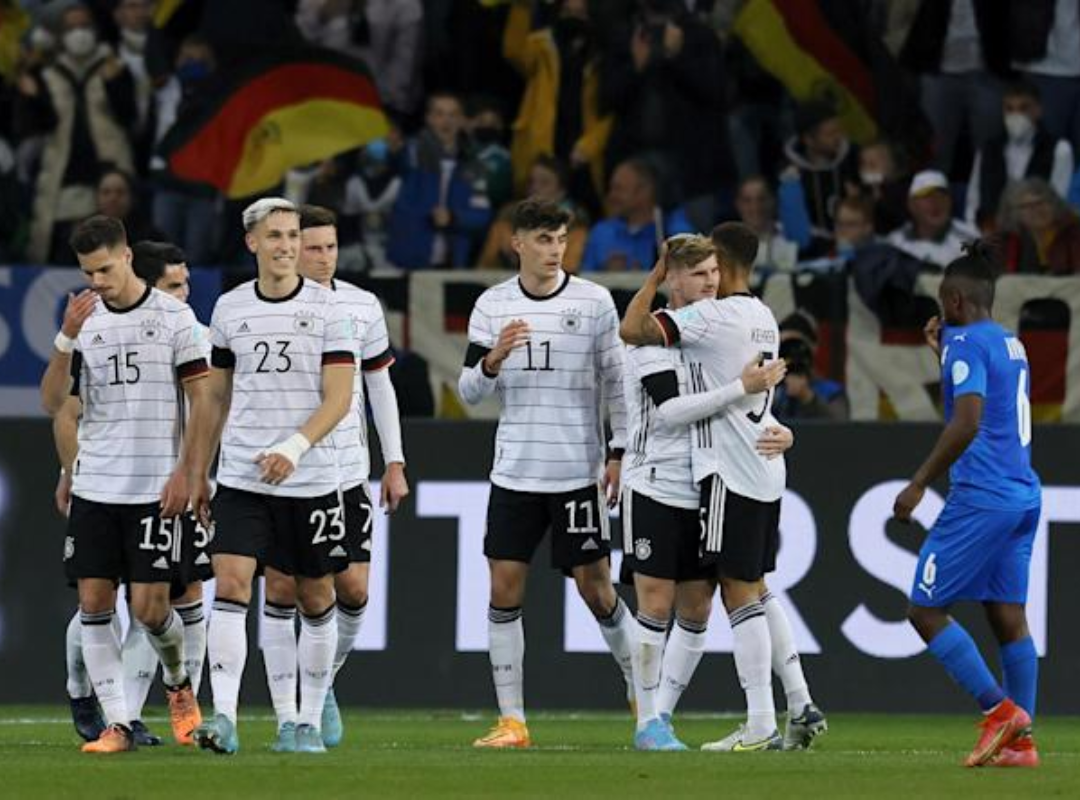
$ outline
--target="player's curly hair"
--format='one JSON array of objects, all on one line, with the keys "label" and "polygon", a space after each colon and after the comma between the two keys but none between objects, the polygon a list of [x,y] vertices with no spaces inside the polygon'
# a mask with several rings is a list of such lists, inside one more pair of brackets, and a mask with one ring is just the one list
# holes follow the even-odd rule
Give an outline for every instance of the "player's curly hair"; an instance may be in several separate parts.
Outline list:
[{"label": "player's curly hair", "polygon": [[944,270],[943,281],[953,284],[974,303],[989,309],[993,303],[996,277],[1000,273],[997,241],[992,239],[982,238],[964,242],[962,255],[950,263]]}]

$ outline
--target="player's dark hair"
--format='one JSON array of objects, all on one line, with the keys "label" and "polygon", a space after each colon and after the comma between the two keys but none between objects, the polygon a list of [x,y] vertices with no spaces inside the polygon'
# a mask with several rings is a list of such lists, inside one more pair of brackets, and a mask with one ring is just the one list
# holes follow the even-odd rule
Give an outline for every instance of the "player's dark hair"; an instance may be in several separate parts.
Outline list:
[{"label": "player's dark hair", "polygon": [[181,248],[171,243],[145,240],[135,243],[132,247],[133,258],[132,265],[135,274],[151,286],[155,286],[163,276],[167,266],[186,263],[187,259],[186,255]]},{"label": "player's dark hair", "polygon": [[977,239],[963,244],[963,255],[951,262],[944,270],[943,281],[960,292],[971,302],[982,308],[989,310],[993,305],[996,277],[999,272],[997,265],[997,255],[992,243],[984,239]]},{"label": "player's dark hair", "polygon": [[336,228],[337,224],[337,216],[332,210],[322,206],[304,204],[299,207],[300,219],[300,229],[303,230],[311,228],[331,226]]},{"label": "player's dark hair", "polygon": [[523,231],[554,231],[564,226],[569,226],[573,218],[573,214],[567,209],[557,203],[532,199],[527,199],[517,204],[514,208],[511,215],[511,227],[514,232]]},{"label": "player's dark hair", "polygon": [[127,235],[124,225],[120,220],[101,215],[94,215],[79,223],[74,229],[69,240],[69,244],[76,254],[87,255],[96,251],[101,248],[111,249],[127,245]]},{"label": "player's dark hair", "polygon": [[721,262],[746,272],[751,271],[756,259],[759,246],[759,240],[757,234],[745,224],[738,222],[726,222],[718,225],[713,229],[711,235],[712,241],[720,257]]}]

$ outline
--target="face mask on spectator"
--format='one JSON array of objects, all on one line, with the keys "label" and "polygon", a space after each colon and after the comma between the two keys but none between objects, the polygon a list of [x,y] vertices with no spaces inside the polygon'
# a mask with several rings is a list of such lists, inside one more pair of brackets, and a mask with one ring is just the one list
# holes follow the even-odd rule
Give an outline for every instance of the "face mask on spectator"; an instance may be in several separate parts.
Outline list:
[{"label": "face mask on spectator", "polygon": [[372,164],[383,164],[388,160],[389,152],[388,144],[385,139],[377,139],[369,142],[365,145],[363,153],[364,160]]},{"label": "face mask on spectator", "polygon": [[1035,126],[1034,123],[1028,115],[1021,113],[1010,113],[1005,115],[1004,120],[1004,124],[1008,135],[1011,140],[1020,140],[1028,138],[1034,131]]},{"label": "face mask on spectator", "polygon": [[31,47],[36,50],[45,52],[53,50],[56,44],[56,38],[50,31],[40,26],[36,26],[31,31],[29,38]]},{"label": "face mask on spectator", "polygon": [[189,60],[180,64],[175,72],[182,84],[191,84],[202,80],[209,76],[211,71],[210,67],[206,62],[199,60]]},{"label": "face mask on spectator", "polygon": [[860,171],[860,179],[863,184],[867,186],[879,186],[883,184],[885,180],[884,174],[879,172],[865,171]]},{"label": "face mask on spectator", "polygon": [[142,52],[145,48],[148,34],[144,31],[138,31],[121,29],[120,33],[124,44],[128,48],[136,52]]},{"label": "face mask on spectator", "polygon": [[95,33],[91,28],[83,27],[78,27],[64,33],[62,41],[65,49],[70,55],[76,58],[83,58],[93,53],[97,45],[97,38]]}]

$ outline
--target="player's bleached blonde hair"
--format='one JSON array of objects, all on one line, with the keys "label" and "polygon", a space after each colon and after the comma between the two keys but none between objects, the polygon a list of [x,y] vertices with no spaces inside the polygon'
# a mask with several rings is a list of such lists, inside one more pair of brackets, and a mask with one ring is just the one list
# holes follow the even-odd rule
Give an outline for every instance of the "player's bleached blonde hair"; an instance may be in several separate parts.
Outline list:
[{"label": "player's bleached blonde hair", "polygon": [[716,254],[716,250],[710,238],[699,234],[679,234],[668,238],[665,242],[666,250],[666,261],[668,269],[688,269],[697,265]]},{"label": "player's bleached blonde hair", "polygon": [[260,222],[268,217],[273,213],[282,211],[286,212],[299,213],[298,207],[289,200],[278,197],[265,197],[254,202],[245,208],[242,214],[242,220],[245,231],[249,232]]}]

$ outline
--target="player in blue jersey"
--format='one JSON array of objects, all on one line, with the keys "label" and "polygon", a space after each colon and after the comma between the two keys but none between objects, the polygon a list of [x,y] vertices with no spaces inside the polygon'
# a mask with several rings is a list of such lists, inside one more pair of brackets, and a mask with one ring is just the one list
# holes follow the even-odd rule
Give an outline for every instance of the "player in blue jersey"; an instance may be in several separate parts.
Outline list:
[{"label": "player in blue jersey", "polygon": [[[1037,766],[1038,757],[1030,730],[1035,708],[1038,660],[1025,615],[1030,559],[1041,506],[1041,484],[1031,465],[1030,368],[1020,338],[991,320],[995,272],[985,245],[976,242],[946,268],[939,293],[945,325],[942,329],[935,318],[927,328],[928,339],[941,358],[946,425],[933,450],[895,502],[894,515],[908,523],[929,485],[949,469],[951,487],[945,505],[922,546],[911,596],[910,621],[952,678],[975,698],[984,712],[981,737],[964,765]],[[1000,646],[1004,681],[999,685],[967,631],[947,613],[959,601],[981,602]]]}]

